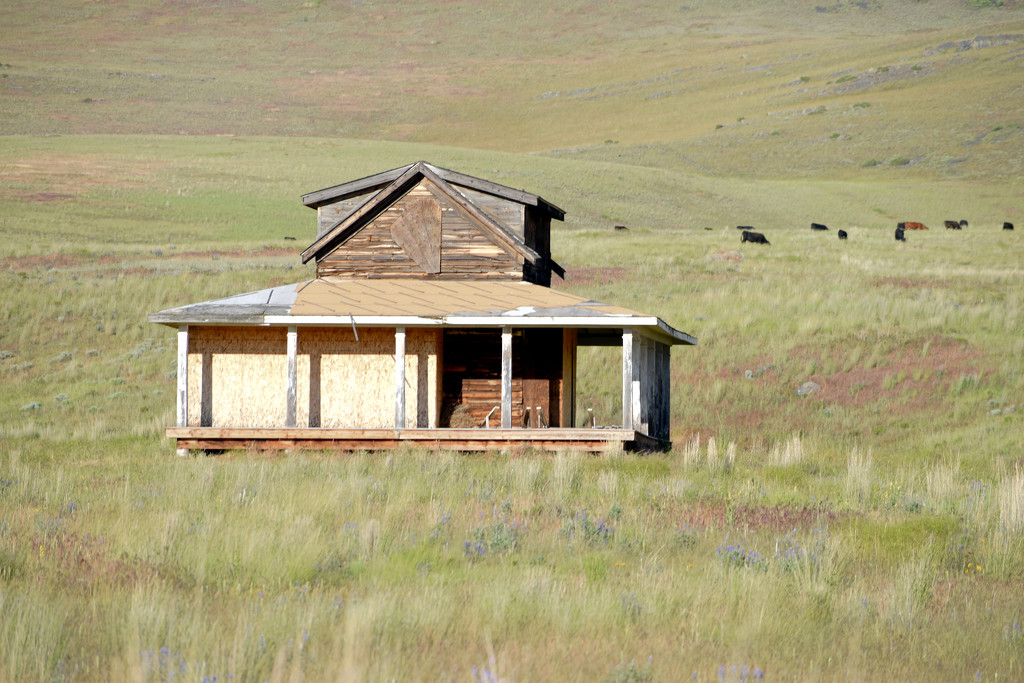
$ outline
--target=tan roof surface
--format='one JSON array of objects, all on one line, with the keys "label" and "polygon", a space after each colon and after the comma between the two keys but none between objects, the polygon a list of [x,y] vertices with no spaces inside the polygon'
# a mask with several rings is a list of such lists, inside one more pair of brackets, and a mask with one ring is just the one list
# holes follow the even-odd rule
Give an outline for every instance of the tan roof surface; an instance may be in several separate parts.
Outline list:
[{"label": "tan roof surface", "polygon": [[526,314],[548,310],[560,310],[570,308],[585,308],[598,314],[643,316],[643,314],[623,308],[601,305],[587,299],[530,283],[520,282],[403,280],[399,279],[363,280],[324,278],[298,285],[296,297],[290,315],[353,315],[434,317],[454,315],[490,315],[519,310]]},{"label": "tan roof surface", "polygon": [[150,314],[149,321],[170,325],[193,324],[264,325],[296,324],[429,325],[458,326],[465,325],[504,326],[559,325],[584,328],[628,326],[640,326],[675,343],[696,344],[696,339],[667,325],[656,317],[621,307],[607,305],[546,287],[524,282],[467,280],[377,279],[321,278],[183,306]]}]

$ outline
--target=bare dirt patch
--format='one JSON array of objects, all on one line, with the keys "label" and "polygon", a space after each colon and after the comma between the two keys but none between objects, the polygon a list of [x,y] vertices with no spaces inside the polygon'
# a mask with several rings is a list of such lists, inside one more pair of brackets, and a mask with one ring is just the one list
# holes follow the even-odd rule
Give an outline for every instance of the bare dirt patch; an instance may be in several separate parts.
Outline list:
[{"label": "bare dirt patch", "polygon": [[[159,256],[131,254],[105,254],[96,256],[60,253],[30,255],[0,259],[0,270],[19,271],[62,269],[70,269],[90,266],[118,264],[127,260],[137,260],[141,258],[153,258],[183,260],[202,260],[256,258],[270,258],[284,256],[297,255],[297,250],[289,247],[267,247],[255,250],[224,250],[173,252],[164,252]],[[138,266],[123,272],[127,274],[138,273],[153,273],[154,269]]]},{"label": "bare dirt patch", "polygon": [[917,279],[913,280],[906,278],[886,277],[877,279],[871,282],[871,286],[880,287],[892,287],[917,290],[926,289],[945,289],[952,286],[950,283],[937,280],[925,280]]},{"label": "bare dirt patch", "polygon": [[726,503],[708,502],[701,502],[687,507],[681,513],[682,521],[685,525],[700,529],[729,527],[785,533],[795,529],[811,529],[825,523],[830,525],[843,516],[837,511],[806,507],[766,506],[738,506],[730,508]]},{"label": "bare dirt patch", "polygon": [[[857,366],[827,375],[815,374],[805,378],[820,385],[822,389],[814,395],[815,400],[847,407],[858,408],[898,394],[904,409],[914,411],[937,407],[941,403],[950,382],[964,376],[974,376],[980,379],[984,371],[984,353],[961,340],[936,335],[929,340],[918,340],[891,351],[874,367]],[[803,355],[795,350],[790,356],[799,358]],[[836,363],[842,363],[842,358],[835,358]]]},{"label": "bare dirt patch", "polygon": [[567,271],[567,281],[575,285],[609,284],[626,280],[631,272],[629,269],[618,267],[596,267],[592,268],[584,267],[579,267]]}]

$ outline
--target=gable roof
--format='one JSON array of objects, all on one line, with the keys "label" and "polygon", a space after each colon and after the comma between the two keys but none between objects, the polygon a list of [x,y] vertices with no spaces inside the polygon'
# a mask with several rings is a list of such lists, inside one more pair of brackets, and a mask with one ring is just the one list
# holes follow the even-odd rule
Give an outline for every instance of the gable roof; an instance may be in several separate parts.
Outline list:
[{"label": "gable roof", "polygon": [[433,165],[423,161],[418,162],[302,195],[303,204],[312,208],[333,202],[345,197],[375,188],[381,188],[391,183],[415,166],[423,166],[448,183],[476,190],[526,205],[537,207],[556,220],[564,220],[565,212],[537,195]]},{"label": "gable roof", "polygon": [[[452,186],[444,176],[460,179],[463,186],[470,187],[472,181],[479,191],[487,191],[482,186],[501,189],[505,198],[520,202],[523,197],[533,198],[534,203],[542,202],[563,217],[565,213],[533,195],[436,167],[421,160],[413,164],[307,195],[303,197],[305,205],[318,206],[338,198],[374,188],[385,182],[385,186],[354,211],[328,229],[301,254],[303,263],[320,258],[344,242],[356,232],[379,215],[422,179],[427,179],[450,200],[474,219],[488,237],[521,263],[526,261],[536,264],[546,259]],[[553,271],[564,277],[564,270],[552,260],[548,259]],[[313,195],[319,195],[319,198],[306,200]],[[522,196],[515,197],[505,196],[511,193]]]}]

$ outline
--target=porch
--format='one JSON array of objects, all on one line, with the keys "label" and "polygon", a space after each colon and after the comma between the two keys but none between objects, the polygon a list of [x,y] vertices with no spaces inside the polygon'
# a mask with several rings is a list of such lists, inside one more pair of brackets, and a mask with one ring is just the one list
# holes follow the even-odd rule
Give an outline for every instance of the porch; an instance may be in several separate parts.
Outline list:
[{"label": "porch", "polygon": [[404,445],[435,450],[479,451],[524,449],[591,452],[598,453],[619,450],[649,452],[665,450],[671,446],[668,442],[650,437],[637,430],[616,428],[479,429],[366,429],[173,427],[166,430],[168,438],[176,439],[180,451],[199,450],[214,451],[230,449],[275,450],[305,448],[344,451],[370,450],[375,451],[392,449]]}]

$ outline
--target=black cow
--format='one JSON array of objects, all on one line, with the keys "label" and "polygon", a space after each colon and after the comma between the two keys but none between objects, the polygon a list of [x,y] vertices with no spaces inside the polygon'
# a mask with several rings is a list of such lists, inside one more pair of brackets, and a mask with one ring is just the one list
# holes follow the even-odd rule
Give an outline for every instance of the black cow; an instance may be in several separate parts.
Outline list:
[{"label": "black cow", "polygon": [[770,243],[764,235],[758,232],[744,230],[741,235],[741,243],[748,242],[759,244],[771,245]]},{"label": "black cow", "polygon": [[1003,230],[1014,230],[1014,226],[1012,223],[1008,222],[1004,222],[1003,225]]},{"label": "black cow", "polygon": [[838,238],[841,240],[846,240],[848,236],[847,232],[844,230],[840,229],[838,232]]},{"label": "black cow", "polygon": [[946,230],[958,230],[962,229],[961,223],[957,221],[946,220],[944,223]]},{"label": "black cow", "polygon": [[828,227],[822,224],[811,222],[811,229],[815,231],[827,231]]},{"label": "black cow", "polygon": [[904,228],[898,227],[895,231],[895,240],[898,241],[905,242],[906,240],[904,234]]},{"label": "black cow", "polygon": [[969,227],[968,222],[965,220],[961,219],[959,222],[960,228],[965,228]]},{"label": "black cow", "polygon": [[736,229],[743,231],[752,231],[755,229],[751,226],[747,226],[739,225],[740,226],[736,226]]}]

